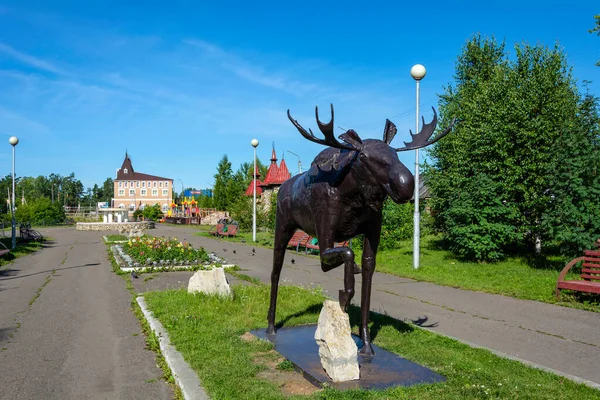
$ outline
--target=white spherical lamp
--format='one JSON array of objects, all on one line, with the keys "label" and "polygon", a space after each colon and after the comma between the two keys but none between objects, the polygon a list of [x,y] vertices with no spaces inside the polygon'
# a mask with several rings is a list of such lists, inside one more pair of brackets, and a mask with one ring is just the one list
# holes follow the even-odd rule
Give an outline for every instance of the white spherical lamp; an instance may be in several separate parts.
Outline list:
[{"label": "white spherical lamp", "polygon": [[419,64],[416,64],[411,68],[410,73],[413,78],[414,79],[418,81],[424,78],[426,74],[426,69],[423,65]]},{"label": "white spherical lamp", "polygon": [[19,139],[15,136],[13,136],[9,138],[9,142],[12,146],[16,146],[19,142]]},{"label": "white spherical lamp", "polygon": [[259,141],[256,139],[252,139],[251,144],[255,149],[259,144]]}]

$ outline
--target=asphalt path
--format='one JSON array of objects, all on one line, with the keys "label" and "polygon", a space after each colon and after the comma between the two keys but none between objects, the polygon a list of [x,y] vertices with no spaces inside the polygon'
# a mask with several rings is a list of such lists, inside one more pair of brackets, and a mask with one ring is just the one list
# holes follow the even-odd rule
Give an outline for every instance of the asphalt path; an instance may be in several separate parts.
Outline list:
[{"label": "asphalt path", "polygon": [[[387,314],[397,319],[414,323],[432,331],[452,337],[471,345],[487,348],[498,354],[523,361],[568,377],[575,378],[600,389],[600,313],[578,310],[535,301],[521,300],[499,295],[456,289],[375,272],[373,281],[372,298],[372,310]],[[193,244],[202,246],[207,250],[225,258],[229,262],[239,265],[243,273],[269,284],[273,252],[269,249],[256,247],[253,254],[251,244],[234,243],[226,240],[195,236],[193,229],[187,227],[159,225],[157,229],[148,233],[157,236],[174,236],[180,239],[184,237]],[[337,300],[338,290],[343,289],[343,268],[337,268],[327,273],[322,273],[318,257],[305,257],[288,249],[279,284],[290,284],[313,288],[321,287],[326,294]],[[357,274],[356,293],[353,304],[360,306],[360,276]]]},{"label": "asphalt path", "polygon": [[54,239],[44,249],[34,254],[17,259],[11,264],[0,269],[0,365],[2,369],[0,380],[0,399],[170,399],[174,397],[172,389],[161,379],[162,371],[157,367],[155,353],[145,348],[145,339],[138,322],[131,309],[131,295],[126,289],[123,280],[112,272],[101,233],[76,231],[72,228],[54,228],[41,231]]}]

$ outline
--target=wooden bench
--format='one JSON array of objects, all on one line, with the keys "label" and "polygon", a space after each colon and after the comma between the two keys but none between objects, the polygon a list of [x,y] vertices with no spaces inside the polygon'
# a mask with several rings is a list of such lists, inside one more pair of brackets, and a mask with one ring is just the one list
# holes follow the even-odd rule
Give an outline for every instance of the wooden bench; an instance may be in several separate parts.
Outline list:
[{"label": "wooden bench", "polygon": [[236,236],[240,226],[231,224],[232,225],[227,225],[226,229],[226,231],[224,227],[222,231],[222,236],[227,237],[231,237]]},{"label": "wooden bench", "polygon": [[224,224],[222,223],[218,223],[214,228],[214,230],[210,230],[209,233],[210,234],[214,236],[218,236],[222,235],[224,227]]},{"label": "wooden bench", "polygon": [[309,236],[307,233],[301,230],[297,230],[292,237],[288,243],[287,247],[291,247],[296,249],[297,253],[299,250],[300,246],[302,242],[306,240]]},{"label": "wooden bench", "polygon": [[[585,292],[589,293],[600,294],[600,250],[584,250],[584,256],[575,258],[566,265],[561,272],[558,279],[556,289],[556,298],[560,297],[560,290],[566,290]],[[569,270],[579,262],[583,262],[580,276],[581,280],[570,280],[564,281],[565,277]]]}]

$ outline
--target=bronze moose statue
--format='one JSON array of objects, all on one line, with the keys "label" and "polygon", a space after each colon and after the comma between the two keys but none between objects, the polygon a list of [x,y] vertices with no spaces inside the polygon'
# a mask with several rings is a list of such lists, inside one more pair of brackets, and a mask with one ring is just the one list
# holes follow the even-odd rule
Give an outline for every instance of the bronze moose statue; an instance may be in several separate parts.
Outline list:
[{"label": "bronze moose statue", "polygon": [[[375,270],[376,256],[381,234],[383,202],[389,196],[395,203],[404,203],[412,200],[414,189],[414,176],[399,160],[396,152],[421,148],[436,142],[450,131],[454,122],[445,130],[432,139],[437,122],[435,108],[432,122],[424,125],[419,133],[411,135],[413,139],[402,148],[394,148],[389,146],[397,131],[396,126],[387,119],[382,140],[372,139],[362,140],[354,130],[349,130],[339,136],[340,142],[334,136],[334,110],[331,104],[331,120],[328,124],[321,123],[316,107],[316,121],[325,139],[317,138],[310,129],[306,131],[288,112],[288,117],[305,139],[328,147],[317,155],[308,171],[294,176],[283,183],[278,192],[277,201],[273,264],[267,334],[275,335],[275,317],[279,280],[287,245],[296,230],[300,229],[318,238],[321,267],[324,273],[344,264],[344,289],[339,292],[339,303],[345,311],[354,295],[355,281],[354,274],[362,273],[360,337],[363,343],[360,353],[369,357],[374,354],[368,330],[372,277]],[[348,247],[334,247],[334,242],[342,242],[364,234],[362,261],[362,269],[355,263],[353,250]]]}]

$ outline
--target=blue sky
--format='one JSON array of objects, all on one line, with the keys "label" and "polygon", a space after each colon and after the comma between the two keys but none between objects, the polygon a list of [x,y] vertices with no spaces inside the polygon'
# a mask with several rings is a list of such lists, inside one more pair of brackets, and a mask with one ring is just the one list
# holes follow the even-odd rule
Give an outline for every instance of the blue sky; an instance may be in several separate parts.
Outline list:
[{"label": "blue sky", "polygon": [[[212,186],[218,161],[227,153],[235,171],[243,161],[252,161],[251,138],[259,138],[258,157],[268,164],[273,142],[280,159],[283,152],[291,173],[297,172],[297,153],[305,170],[322,147],[303,139],[286,117],[287,108],[302,125],[315,131],[314,106],[322,108],[323,120],[328,120],[328,105],[335,104],[335,127],[354,128],[363,137],[381,138],[386,117],[395,122],[399,131],[394,143],[400,147],[415,123],[415,84],[408,71],[417,62],[426,66],[428,74],[421,84],[421,110],[427,121],[445,85],[452,83],[456,59],[467,40],[476,32],[506,41],[509,52],[517,42],[552,46],[558,41],[567,54],[576,81],[590,80],[589,92],[600,96],[600,68],[593,65],[600,57],[600,37],[588,33],[600,8],[597,1],[490,1],[486,2],[446,1],[413,2],[411,6],[398,1],[342,2],[309,1],[295,2],[226,2],[86,1],[0,1],[0,135],[5,144],[0,147],[0,162],[7,175],[11,169],[11,148],[8,137],[18,135],[17,176],[31,176],[74,173],[88,187],[114,177],[127,149],[137,171],[176,179],[176,185],[203,188]],[[414,152],[400,154],[400,159],[413,170]]]}]

